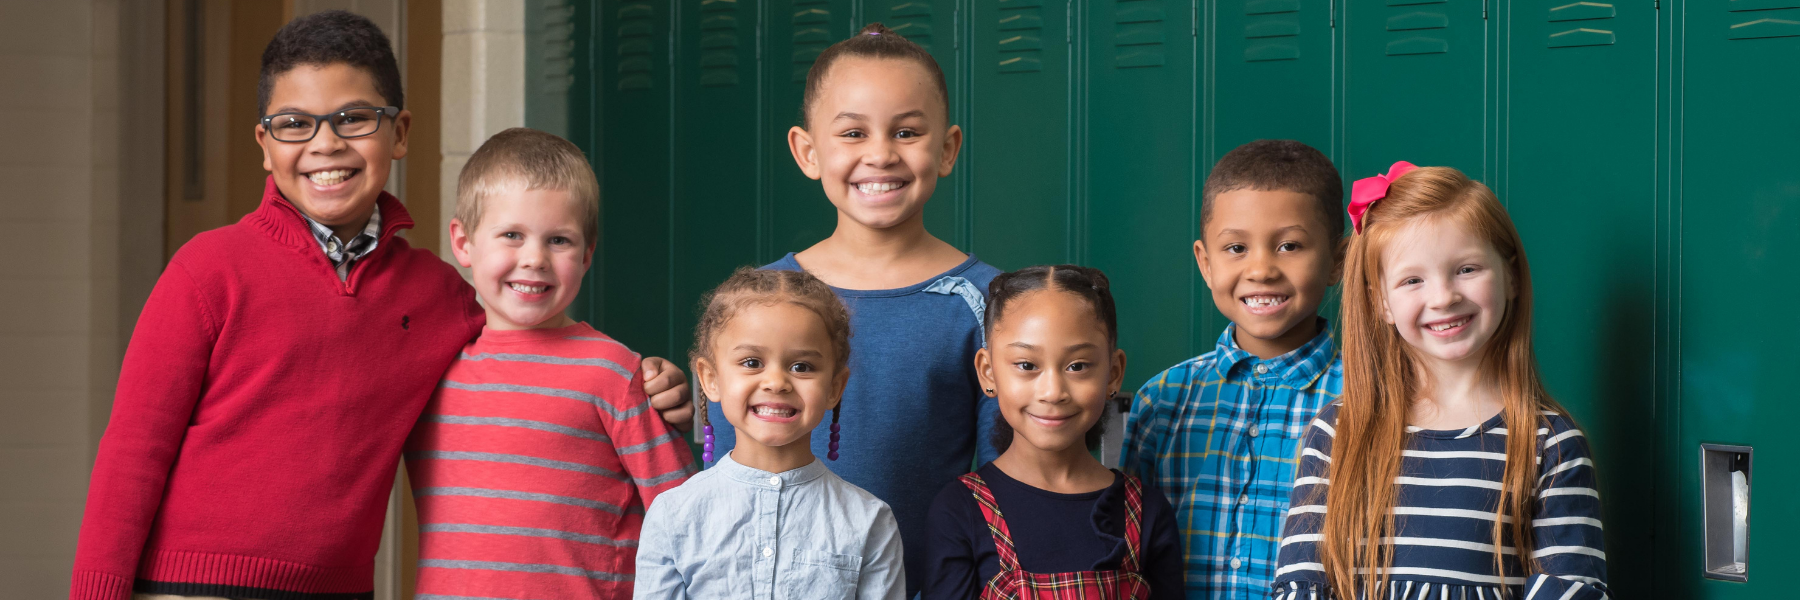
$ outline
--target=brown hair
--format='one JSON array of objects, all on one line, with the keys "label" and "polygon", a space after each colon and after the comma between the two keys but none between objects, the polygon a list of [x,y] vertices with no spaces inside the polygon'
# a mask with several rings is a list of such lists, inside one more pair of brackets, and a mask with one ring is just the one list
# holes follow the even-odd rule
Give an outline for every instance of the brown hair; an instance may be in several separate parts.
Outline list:
[{"label": "brown hair", "polygon": [[1219,194],[1244,189],[1262,191],[1285,190],[1308,195],[1315,199],[1330,242],[1335,249],[1344,235],[1343,186],[1339,172],[1323,153],[1303,143],[1292,140],[1258,140],[1240,146],[1223,156],[1209,173],[1203,187],[1200,220],[1202,238],[1211,215],[1214,198]]},{"label": "brown hair", "polygon": [[1392,545],[1372,542],[1393,536],[1395,528],[1392,514],[1403,451],[1406,444],[1405,417],[1422,388],[1415,352],[1381,316],[1383,294],[1381,252],[1407,227],[1426,220],[1457,223],[1490,245],[1506,260],[1516,300],[1509,302],[1495,335],[1482,353],[1481,372],[1485,381],[1500,390],[1507,436],[1505,469],[1492,532],[1496,572],[1504,573],[1504,542],[1510,516],[1511,543],[1527,574],[1540,570],[1532,557],[1532,522],[1538,429],[1545,411],[1568,415],[1546,392],[1536,367],[1531,330],[1532,303],[1529,270],[1522,242],[1508,214],[1488,187],[1449,167],[1422,167],[1392,182],[1386,197],[1366,212],[1363,233],[1350,240],[1342,299],[1344,387],[1332,448],[1324,527],[1319,545],[1321,563],[1341,597],[1356,596],[1356,570],[1384,571],[1363,581],[1362,594],[1371,597],[1387,583],[1385,568],[1393,561]]},{"label": "brown hair", "polygon": [[837,60],[844,57],[860,57],[892,59],[913,61],[923,67],[933,79],[948,116],[948,97],[946,81],[942,69],[927,50],[877,22],[868,24],[852,37],[836,43],[824,50],[814,61],[807,73],[802,104],[799,116],[799,123],[802,128],[809,128],[809,113],[820,92],[823,82],[830,69]]},{"label": "brown hair", "polygon": [[[1047,290],[1071,294],[1087,302],[1094,311],[1093,316],[1106,334],[1109,353],[1117,347],[1117,328],[1116,305],[1110,291],[1110,281],[1100,269],[1066,264],[1053,266],[1043,265],[1030,267],[998,275],[989,283],[989,297],[984,318],[984,335],[990,338],[1009,303],[1028,293]],[[998,452],[1005,452],[1015,439],[1014,430],[1004,418],[995,420],[989,439]],[[1108,412],[1102,411],[1102,416],[1085,434],[1085,442],[1090,451],[1099,448],[1109,416]]]},{"label": "brown hair", "polygon": [[[850,355],[849,339],[851,335],[848,311],[829,286],[806,271],[767,270],[741,266],[719,286],[705,295],[701,301],[702,311],[696,327],[693,344],[689,351],[690,371],[702,359],[711,360],[716,337],[736,314],[749,305],[771,305],[786,301],[811,311],[822,319],[833,347],[834,373],[840,373],[847,368]],[[707,410],[703,404],[696,410],[702,426],[707,424]]]},{"label": "brown hair", "polygon": [[579,203],[583,241],[590,248],[596,244],[599,224],[599,189],[594,173],[582,151],[571,142],[553,134],[522,127],[515,127],[499,132],[487,140],[469,158],[458,178],[457,201],[454,217],[471,232],[476,229],[482,216],[485,199],[514,185],[523,184],[527,190],[553,189],[566,191]]}]

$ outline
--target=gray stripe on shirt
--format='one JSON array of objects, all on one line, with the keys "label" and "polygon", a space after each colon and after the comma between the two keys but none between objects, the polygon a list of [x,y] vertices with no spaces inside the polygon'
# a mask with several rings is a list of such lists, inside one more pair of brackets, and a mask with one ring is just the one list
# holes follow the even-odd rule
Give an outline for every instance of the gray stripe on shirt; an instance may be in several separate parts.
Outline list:
[{"label": "gray stripe on shirt", "polygon": [[456,451],[416,451],[406,453],[406,457],[410,459],[462,460],[519,464],[561,470],[588,473],[623,481],[628,480],[624,475],[599,467],[595,466],[524,455],[497,453]]},{"label": "gray stripe on shirt", "polygon": [[470,524],[427,524],[420,527],[421,532],[471,533],[549,538],[593,544],[620,547],[637,547],[637,540],[616,540],[602,536],[549,529]]},{"label": "gray stripe on shirt", "polygon": [[681,439],[675,432],[669,432],[643,443],[622,447],[616,449],[618,455],[625,455],[638,453],[646,451],[671,441]]},{"label": "gray stripe on shirt", "polygon": [[572,366],[596,366],[605,368],[612,371],[629,380],[634,376],[632,372],[625,369],[616,362],[600,358],[574,358],[544,355],[501,353],[483,353],[472,355],[465,353],[460,353],[460,360],[479,361],[488,360]]},{"label": "gray stripe on shirt", "polygon": [[619,410],[604,399],[593,395],[581,392],[554,388],[495,383],[491,384],[467,384],[444,379],[439,386],[444,388],[478,392],[511,392],[564,398],[589,403],[605,411],[616,420],[626,420],[643,413],[649,406],[647,401],[625,410]]},{"label": "gray stripe on shirt", "polygon": [[433,559],[423,559],[418,561],[418,566],[422,568],[436,568],[482,570],[562,574],[609,581],[633,581],[633,575],[588,570],[557,565],[526,563]]},{"label": "gray stripe on shirt", "polygon": [[486,425],[523,428],[555,433],[597,441],[610,442],[609,438],[603,434],[587,430],[539,421],[499,417],[481,417],[446,415],[428,415],[422,420],[438,423],[472,425]]},{"label": "gray stripe on shirt", "polygon": [[624,510],[613,504],[586,499],[548,494],[483,488],[463,487],[428,487],[413,490],[415,497],[440,496],[457,496],[532,501],[562,504],[600,510],[617,515],[641,513],[640,508],[634,506],[629,510]]}]

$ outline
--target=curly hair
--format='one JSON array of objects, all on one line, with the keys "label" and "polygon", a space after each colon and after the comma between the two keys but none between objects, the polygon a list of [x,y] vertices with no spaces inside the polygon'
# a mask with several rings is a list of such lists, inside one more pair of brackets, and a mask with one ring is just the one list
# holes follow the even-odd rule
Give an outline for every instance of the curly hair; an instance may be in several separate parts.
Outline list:
[{"label": "curly hair", "polygon": [[405,108],[401,76],[390,41],[377,25],[365,17],[343,10],[329,10],[296,18],[280,28],[265,49],[261,59],[258,87],[259,114],[267,114],[275,79],[294,68],[304,65],[322,66],[343,63],[370,73],[376,90],[389,105]]},{"label": "curly hair", "polygon": [[752,304],[771,305],[782,302],[789,302],[812,311],[822,319],[832,343],[835,369],[840,372],[848,367],[850,328],[848,311],[829,286],[806,271],[763,270],[752,267],[741,267],[701,300],[702,311],[695,331],[694,342],[689,353],[690,364],[704,358],[710,360],[716,337],[743,308]]}]

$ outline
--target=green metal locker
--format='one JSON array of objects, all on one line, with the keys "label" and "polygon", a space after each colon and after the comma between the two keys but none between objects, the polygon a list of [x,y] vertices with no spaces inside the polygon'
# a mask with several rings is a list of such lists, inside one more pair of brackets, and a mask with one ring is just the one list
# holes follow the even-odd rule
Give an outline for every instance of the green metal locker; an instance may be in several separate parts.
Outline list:
[{"label": "green metal locker", "polygon": [[1394,161],[1404,160],[1421,165],[1453,166],[1478,180],[1487,180],[1488,119],[1493,93],[1488,87],[1488,47],[1490,32],[1486,3],[1474,0],[1364,0],[1338,3],[1343,31],[1345,62],[1340,81],[1344,95],[1344,154],[1334,157],[1341,172],[1350,180],[1385,172]]},{"label": "green metal locker", "polygon": [[[1535,330],[1540,368],[1550,393],[1573,413],[1591,443],[1600,472],[1610,572],[1622,575],[1651,572],[1651,528],[1655,515],[1652,503],[1621,501],[1653,494],[1655,438],[1650,436],[1661,397],[1656,388],[1656,255],[1659,197],[1657,193],[1657,14],[1644,3],[1513,3],[1496,12],[1498,35],[1507,41],[1500,57],[1501,88],[1497,170],[1486,181],[1501,195],[1524,239],[1535,285]],[[1612,578],[1616,598],[1651,597],[1650,582],[1630,576]]]}]

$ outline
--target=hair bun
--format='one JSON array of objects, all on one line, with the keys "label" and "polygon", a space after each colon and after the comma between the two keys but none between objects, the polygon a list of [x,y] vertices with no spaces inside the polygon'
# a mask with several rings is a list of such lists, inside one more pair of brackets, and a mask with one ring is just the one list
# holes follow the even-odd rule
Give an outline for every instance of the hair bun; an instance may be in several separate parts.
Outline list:
[{"label": "hair bun", "polygon": [[895,33],[880,22],[874,22],[866,25],[858,32],[858,35],[884,35],[893,34]]}]

